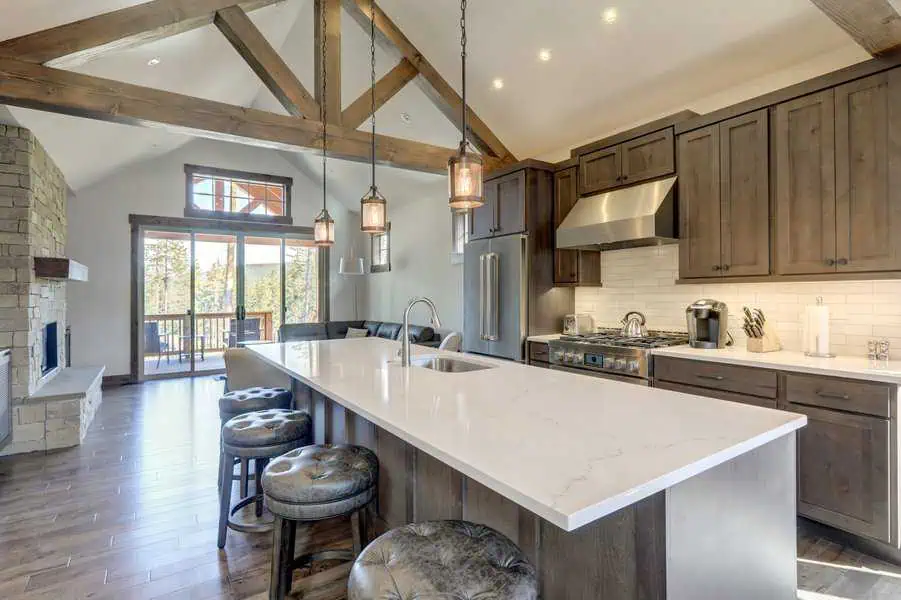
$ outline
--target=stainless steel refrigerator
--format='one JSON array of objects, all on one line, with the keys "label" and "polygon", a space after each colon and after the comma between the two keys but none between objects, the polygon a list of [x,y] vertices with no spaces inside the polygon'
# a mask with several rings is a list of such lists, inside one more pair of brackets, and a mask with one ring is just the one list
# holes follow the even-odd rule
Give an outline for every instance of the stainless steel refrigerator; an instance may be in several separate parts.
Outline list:
[{"label": "stainless steel refrigerator", "polygon": [[464,351],[521,361],[523,357],[525,339],[528,334],[528,235],[511,235],[488,239],[471,241],[466,245],[464,253],[464,324],[463,347]]}]

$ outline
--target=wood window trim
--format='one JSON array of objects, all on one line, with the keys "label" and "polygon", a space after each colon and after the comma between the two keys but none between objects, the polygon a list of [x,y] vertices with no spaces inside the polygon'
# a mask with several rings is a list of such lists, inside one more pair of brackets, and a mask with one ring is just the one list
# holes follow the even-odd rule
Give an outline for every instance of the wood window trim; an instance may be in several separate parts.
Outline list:
[{"label": "wood window trim", "polygon": [[[389,221],[385,233],[371,235],[370,240],[370,273],[382,273],[391,271],[391,224]],[[387,236],[386,262],[381,264],[376,264],[375,260],[376,252],[375,245],[383,236]]]},{"label": "wood window trim", "polygon": [[[293,178],[268,174],[227,169],[190,164],[184,164],[185,178],[185,205],[184,216],[190,218],[197,218],[285,225],[293,225],[293,219],[291,213]],[[247,180],[267,184],[276,184],[284,187],[285,195],[283,203],[284,209],[284,215],[258,215],[221,211],[197,209],[193,204],[193,197],[192,180],[195,175],[234,179]]]}]

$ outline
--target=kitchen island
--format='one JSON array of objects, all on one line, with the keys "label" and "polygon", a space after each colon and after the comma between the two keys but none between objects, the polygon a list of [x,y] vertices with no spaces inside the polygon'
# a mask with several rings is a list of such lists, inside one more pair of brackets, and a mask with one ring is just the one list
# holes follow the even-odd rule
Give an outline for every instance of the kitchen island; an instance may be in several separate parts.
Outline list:
[{"label": "kitchen island", "polygon": [[443,355],[490,368],[451,374],[416,366],[402,368],[395,358],[399,343],[375,338],[261,345],[250,347],[260,358],[295,378],[299,407],[311,410],[315,442],[349,442],[371,447],[380,459],[378,511],[383,528],[430,519],[461,518],[491,525],[515,541],[540,570],[543,599],[555,599],[788,600],[796,598],[795,467],[795,431],[806,424],[804,416],[489,359],[416,347],[414,357]]}]

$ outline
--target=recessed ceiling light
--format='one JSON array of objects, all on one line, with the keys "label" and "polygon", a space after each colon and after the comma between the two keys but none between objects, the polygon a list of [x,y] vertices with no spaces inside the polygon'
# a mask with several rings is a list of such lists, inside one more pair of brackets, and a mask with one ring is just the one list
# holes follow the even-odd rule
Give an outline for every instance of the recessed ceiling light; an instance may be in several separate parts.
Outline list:
[{"label": "recessed ceiling light", "polygon": [[550,60],[552,55],[551,54],[551,50],[549,49],[541,49],[539,52],[538,56],[541,61],[546,62]]},{"label": "recessed ceiling light", "polygon": [[608,24],[612,24],[616,22],[618,17],[618,12],[615,7],[611,7],[604,10],[602,14],[603,20]]},{"label": "recessed ceiling light", "polygon": [[499,78],[495,78],[492,83],[492,85],[495,90],[499,90],[503,88],[504,87],[504,83],[503,79]]},{"label": "recessed ceiling light", "polygon": [[147,66],[154,66],[159,65],[161,61],[158,57],[154,57],[149,60],[147,64],[149,65]]},{"label": "recessed ceiling light", "polygon": [[406,124],[411,124],[412,122],[412,118],[410,114],[406,112],[401,112],[400,117],[401,121]]}]

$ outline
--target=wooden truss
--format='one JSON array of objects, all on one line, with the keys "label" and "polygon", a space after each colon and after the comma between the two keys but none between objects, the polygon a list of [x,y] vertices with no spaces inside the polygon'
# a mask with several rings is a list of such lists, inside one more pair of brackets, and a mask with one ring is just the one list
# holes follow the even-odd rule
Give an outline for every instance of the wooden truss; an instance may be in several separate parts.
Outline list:
[{"label": "wooden truss", "polygon": [[[340,62],[341,0],[314,0],[316,15],[315,46],[325,43],[328,78],[328,98],[320,98],[319,51],[317,55],[315,94],[309,92],[247,16],[247,12],[283,1],[279,0],[156,0],[0,42],[0,103],[10,105],[118,123],[159,127],[200,136],[283,150],[313,152],[321,150],[321,125],[318,121],[320,102],[328,102],[329,156],[363,162],[369,162],[371,135],[356,129],[372,115],[368,91],[342,111]],[[76,73],[59,68],[80,63],[107,52],[156,40],[213,23],[290,114],[283,115]],[[374,12],[380,43],[393,45],[403,58],[376,85],[376,108],[382,106],[408,83],[416,79],[442,112],[458,123],[462,99],[377,5]],[[377,162],[405,169],[443,173],[453,149],[377,134]],[[483,155],[488,171],[516,161],[514,156],[473,112],[469,123],[473,142]],[[343,0],[344,8],[369,31],[369,0]],[[327,10],[328,31],[321,32],[319,15]]]},{"label": "wooden truss", "polygon": [[901,3],[897,0],[811,0],[816,6],[858,43],[862,47],[874,57],[882,56],[901,47],[901,16],[896,9]]}]

